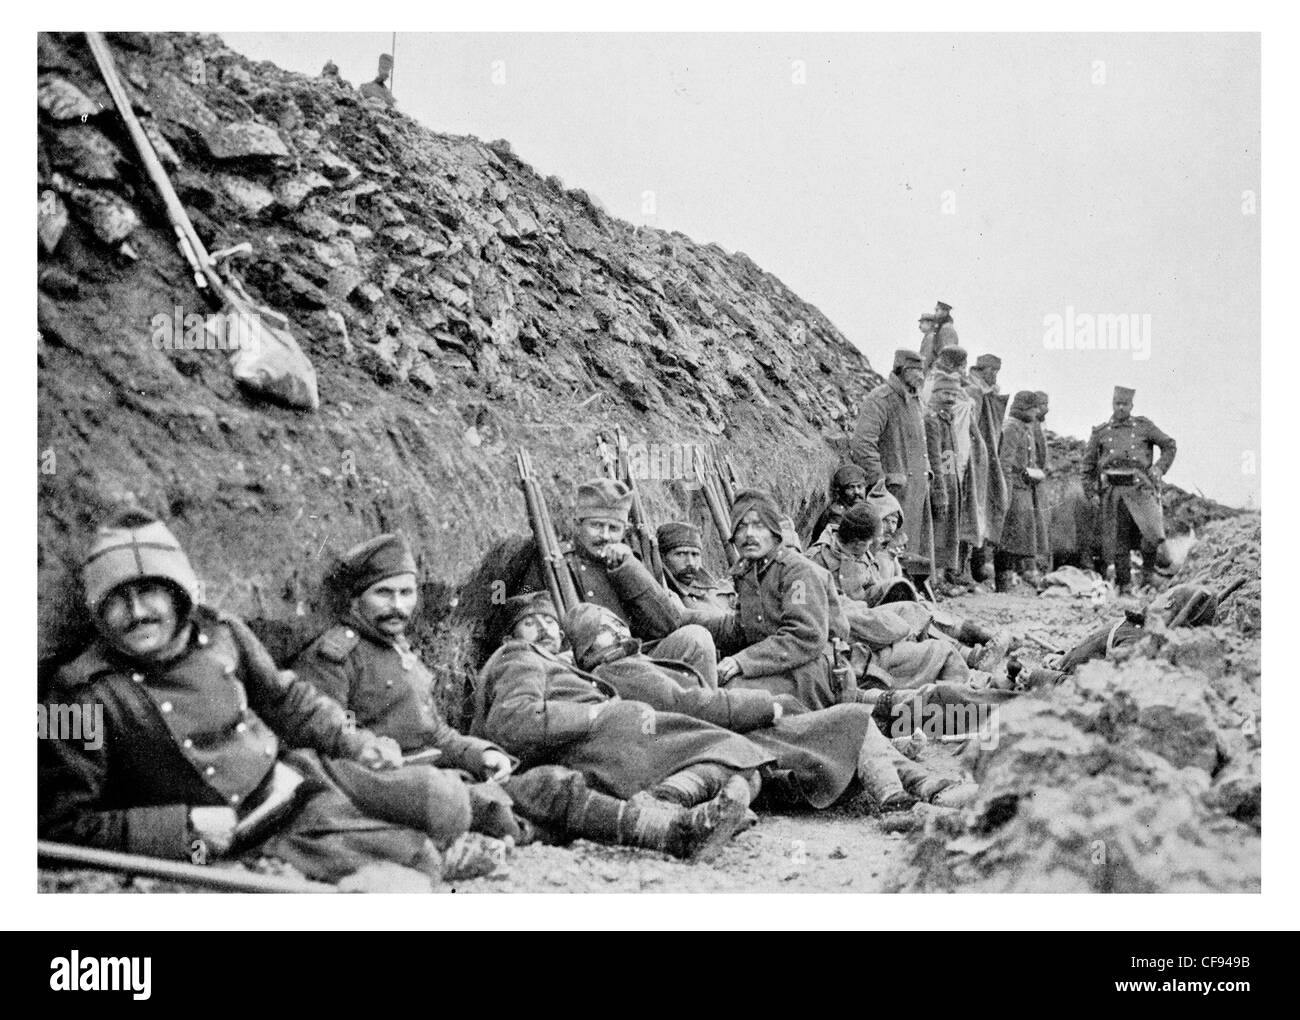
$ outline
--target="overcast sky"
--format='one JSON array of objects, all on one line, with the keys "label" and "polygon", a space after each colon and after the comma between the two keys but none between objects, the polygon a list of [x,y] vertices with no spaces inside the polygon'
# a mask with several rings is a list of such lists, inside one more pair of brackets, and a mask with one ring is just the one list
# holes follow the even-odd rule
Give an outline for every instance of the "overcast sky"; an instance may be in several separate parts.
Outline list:
[{"label": "overcast sky", "polygon": [[[1260,46],[1255,35],[749,35],[397,34],[395,89],[400,108],[436,130],[505,139],[537,171],[593,193],[613,215],[745,252],[822,310],[883,371],[896,347],[917,345],[916,317],[940,299],[950,303],[963,347],[1004,357],[1003,390],[1042,389],[1053,397],[1049,427],[1083,437],[1108,415],[1113,384],[1136,387],[1135,412],[1149,417],[1180,443],[1169,481],[1235,505],[1259,502],[1260,296]],[[330,58],[353,85],[373,77],[377,55],[391,47],[388,34],[224,33],[227,43],[248,56],[312,75]],[[1103,314],[1149,316],[1150,345],[1131,337],[1129,350],[1060,350],[1047,347],[1053,315],[1078,330]]]}]

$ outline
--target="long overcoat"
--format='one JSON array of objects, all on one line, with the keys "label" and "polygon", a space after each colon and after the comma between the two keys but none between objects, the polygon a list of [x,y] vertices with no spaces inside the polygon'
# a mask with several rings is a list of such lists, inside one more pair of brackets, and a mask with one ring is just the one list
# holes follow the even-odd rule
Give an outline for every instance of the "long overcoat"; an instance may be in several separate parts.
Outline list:
[{"label": "long overcoat", "polygon": [[1026,472],[1038,466],[1034,434],[1032,424],[1010,416],[1004,425],[1000,453],[1002,471],[1010,496],[1001,536],[1000,548],[1010,555],[1020,557],[1036,557],[1039,552],[1040,519],[1039,514],[1038,486],[1031,481]]},{"label": "long overcoat", "polygon": [[496,650],[480,672],[471,734],[496,742],[519,759],[523,770],[540,765],[562,765],[582,773],[592,787],[623,799],[651,787],[691,765],[710,762],[741,771],[755,769],[775,759],[741,736],[712,724],[677,713],[657,711],[645,703],[622,699],[612,686],[560,657],[526,641],[511,639]]},{"label": "long overcoat", "polygon": [[864,401],[850,446],[850,458],[866,472],[868,488],[884,477],[888,489],[900,502],[907,527],[909,568],[933,570],[933,538],[930,499],[930,471],[923,412],[919,397],[908,389],[897,375],[891,375],[885,383],[871,391]]},{"label": "long overcoat", "polygon": [[825,808],[840,796],[854,778],[864,740],[874,724],[871,705],[847,704],[816,711],[784,715],[779,722],[772,724],[773,698],[767,691],[732,688],[709,689],[700,677],[671,663],[661,663],[637,653],[597,666],[593,671],[626,698],[646,703],[661,711],[683,712],[745,734],[746,738],[775,757],[775,768],[791,772],[794,787],[804,802],[815,808]]}]

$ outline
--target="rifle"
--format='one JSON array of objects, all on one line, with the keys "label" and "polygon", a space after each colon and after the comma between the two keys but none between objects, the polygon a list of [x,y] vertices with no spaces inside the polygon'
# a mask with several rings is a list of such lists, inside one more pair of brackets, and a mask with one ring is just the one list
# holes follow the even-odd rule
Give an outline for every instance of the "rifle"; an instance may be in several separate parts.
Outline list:
[{"label": "rifle", "polygon": [[[616,426],[615,437],[617,452],[617,474],[611,476],[624,482],[628,486],[632,499],[630,522],[640,547],[641,559],[659,584],[664,585],[664,570],[655,533],[651,530],[640,494],[631,469],[627,440],[621,426]],[[601,442],[602,448],[607,448],[602,438]],[[610,465],[607,458],[606,465],[608,470]]]},{"label": "rifle", "polygon": [[39,862],[74,866],[161,879],[218,891],[253,893],[336,893],[340,891],[333,885],[313,881],[293,879],[237,871],[56,842],[40,840],[37,846]]},{"label": "rifle", "polygon": [[527,513],[532,530],[546,587],[557,610],[562,616],[581,601],[567,564],[564,559],[545,504],[533,472],[531,458],[527,450],[521,447],[517,453],[517,467],[520,485],[524,493]]},{"label": "rifle", "polygon": [[[88,46],[149,179],[160,197],[180,249],[192,271],[196,286],[241,325],[240,347],[231,354],[230,363],[237,381],[270,392],[289,405],[314,411],[320,406],[315,370],[288,329],[288,318],[254,303],[233,278],[229,286],[216,271],[216,261],[201,241],[146,133],[136,117],[128,95],[120,79],[111,52],[101,32],[85,32]],[[294,364],[299,375],[268,378],[264,363],[267,359],[258,350],[265,344],[279,360]]]},{"label": "rifle", "polygon": [[702,448],[695,446],[694,451],[695,467],[709,511],[719,535],[729,565],[734,566],[739,560],[739,554],[731,540],[729,513],[724,508],[723,498],[717,487],[717,480],[710,470],[709,460]]}]

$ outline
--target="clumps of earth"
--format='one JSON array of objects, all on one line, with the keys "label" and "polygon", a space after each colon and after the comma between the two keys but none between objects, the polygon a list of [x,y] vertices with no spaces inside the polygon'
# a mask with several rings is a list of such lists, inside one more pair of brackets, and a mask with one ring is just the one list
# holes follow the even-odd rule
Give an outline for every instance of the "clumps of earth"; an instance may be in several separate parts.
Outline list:
[{"label": "clumps of earth", "polygon": [[995,741],[967,746],[961,761],[980,785],[979,796],[958,827],[933,820],[913,836],[909,866],[894,885],[896,889],[1001,892],[1252,892],[1260,889],[1261,773],[1259,599],[1259,519],[1250,514],[1212,525],[1174,581],[1204,583],[1219,592],[1244,572],[1251,580],[1224,603],[1220,624],[1207,628],[1171,630],[1153,620],[1144,639],[1108,660],[1089,663],[1049,693],[1025,697],[1000,708]]}]

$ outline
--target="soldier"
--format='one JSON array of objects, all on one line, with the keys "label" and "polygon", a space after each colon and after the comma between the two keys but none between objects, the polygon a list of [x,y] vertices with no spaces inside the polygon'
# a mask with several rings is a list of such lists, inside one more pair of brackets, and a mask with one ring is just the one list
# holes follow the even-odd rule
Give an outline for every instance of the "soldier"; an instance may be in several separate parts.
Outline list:
[{"label": "soldier", "polygon": [[830,576],[782,540],[782,513],[770,495],[755,489],[737,493],[732,512],[732,539],[742,559],[731,573],[737,591],[736,609],[722,616],[691,614],[708,628],[725,656],[717,665],[718,683],[792,695],[808,709],[825,708],[851,698],[852,678],[838,672],[835,642],[845,642],[849,629]]},{"label": "soldier", "polygon": [[[870,677],[888,687],[913,688],[936,681],[967,688],[973,683],[986,687],[991,677],[971,670],[971,663],[998,668],[1009,647],[1009,640],[971,621],[939,613],[933,606],[898,598],[886,603],[869,601],[879,578],[872,553],[881,536],[881,523],[867,501],[853,507],[838,526],[832,526],[807,556],[830,573],[838,591],[854,643],[852,662],[859,677]],[[979,651],[962,645],[983,645]]]},{"label": "soldier", "polygon": [[760,771],[767,803],[825,809],[840,797],[856,774],[883,811],[910,807],[914,798],[952,805],[951,794],[935,799],[957,783],[904,758],[876,727],[871,706],[846,704],[808,712],[795,700],[759,689],[709,689],[695,675],[645,655],[619,619],[600,607],[583,603],[566,614],[565,625],[576,664],[612,686],[619,696],[644,703],[659,711],[679,712],[742,734],[776,759]]},{"label": "soldier", "polygon": [[932,473],[928,457],[923,411],[918,394],[923,381],[921,356],[912,351],[898,349],[895,353],[893,368],[889,379],[866,397],[852,438],[850,450],[852,461],[864,469],[869,489],[883,479],[889,491],[898,499],[909,530],[909,540],[905,568],[919,585],[933,573],[934,564],[930,485]]},{"label": "soldier", "polygon": [[1000,462],[1010,497],[996,561],[997,565],[996,585],[999,592],[1010,591],[1014,583],[1015,572],[1019,570],[1026,581],[1036,586],[1039,579],[1036,562],[1039,551],[1039,485],[1046,478],[1037,462],[1037,451],[1033,429],[1038,411],[1036,399],[1032,391],[1021,391],[1016,394],[1003,430],[1000,449]]},{"label": "soldier", "polygon": [[[975,419],[973,403],[962,388],[960,375],[939,371],[932,377],[932,391],[925,419],[929,458],[934,477],[931,484],[931,504],[934,509],[936,570],[940,572],[939,587],[946,594],[962,594],[975,585],[967,565],[970,547],[979,544],[981,510],[975,495],[976,449],[982,446]],[[946,348],[944,355],[961,348]]]},{"label": "soldier", "polygon": [[939,300],[936,304],[935,312],[930,317],[930,328],[922,342],[920,350],[923,369],[928,372],[935,362],[939,354],[947,347],[958,345],[959,341],[951,316],[951,306]]},{"label": "soldier", "polygon": [[406,632],[418,605],[416,562],[403,535],[382,534],[347,550],[327,582],[348,606],[339,619],[297,656],[292,665],[297,674],[353,713],[357,724],[396,740],[404,753],[412,754],[434,749],[440,752],[433,771],[447,814],[463,818],[467,828],[493,836],[519,838],[523,834],[511,810],[511,801],[500,785],[511,773],[515,764],[497,744],[460,734],[446,722],[433,704],[434,676],[412,648]]},{"label": "soldier", "polygon": [[379,58],[377,75],[375,79],[360,86],[357,90],[364,99],[377,99],[385,103],[390,108],[395,105],[395,98],[386,84],[391,73],[393,65],[393,57],[389,54],[381,54]]},{"label": "soldier", "polygon": [[[46,838],[199,863],[262,843],[238,843],[240,822],[265,805],[274,806],[287,775],[304,772],[308,779],[284,805],[295,809],[262,852],[285,859],[312,878],[335,882],[370,860],[383,859],[447,878],[438,850],[452,850],[466,832],[462,820],[445,811],[429,768],[404,767],[396,741],[356,727],[342,707],[290,672],[280,671],[243,621],[200,604],[199,582],[179,543],[164,524],[146,513],[130,510],[97,532],[81,570],[86,602],[99,636],[55,677],[45,704],[99,712],[106,729],[98,743],[57,739],[40,740],[39,831]],[[283,747],[303,748],[278,762]]]},{"label": "soldier", "polygon": [[977,496],[983,507],[983,543],[971,552],[971,573],[976,582],[992,579],[994,567],[994,549],[1000,538],[1008,500],[1008,493],[1000,462],[1000,447],[1006,403],[998,389],[997,378],[1002,362],[996,355],[983,354],[970,370],[967,392],[974,402],[977,427],[986,459],[982,465],[977,465]]},{"label": "soldier", "polygon": [[717,580],[702,564],[702,538],[700,530],[691,524],[683,522],[669,522],[658,527],[656,536],[665,571],[665,580],[672,594],[678,598],[684,609],[724,614],[734,607],[735,591],[731,579]]},{"label": "soldier", "polygon": [[706,722],[622,698],[607,684],[576,666],[559,652],[564,635],[548,595],[535,593],[510,599],[507,605],[507,638],[483,667],[475,693],[475,712],[471,732],[499,743],[520,759],[523,782],[540,769],[579,772],[585,785],[559,784],[560,797],[553,811],[565,813],[570,830],[603,842],[658,849],[683,858],[710,860],[746,822],[749,803],[762,786],[756,771],[773,757],[738,735]]},{"label": "soldier", "polygon": [[[1092,429],[1083,464],[1084,489],[1090,499],[1099,501],[1104,558],[1115,565],[1115,582],[1121,593],[1128,593],[1131,583],[1130,549],[1141,547],[1144,583],[1154,584],[1157,548],[1165,538],[1160,492],[1161,480],[1171,466],[1176,454],[1176,442],[1144,417],[1130,414],[1135,390],[1117,385],[1114,390],[1112,418]],[[1160,459],[1153,465],[1153,447],[1160,447]]]},{"label": "soldier", "polygon": [[809,534],[809,546],[820,539],[827,526],[840,520],[847,509],[866,497],[867,490],[866,473],[857,464],[845,464],[836,469],[832,477],[829,490],[830,503],[816,520]]},{"label": "soldier", "polygon": [[[1050,453],[1047,443],[1043,423],[1049,411],[1049,395],[1042,391],[1035,391],[1034,396],[1038,410],[1037,419],[1034,423],[1034,434],[1037,463],[1046,476],[1050,469]],[[1040,498],[1038,521],[1038,543],[1039,551],[1037,561],[1040,572],[1050,572],[1052,568],[1051,548],[1049,535],[1050,515],[1051,509],[1046,498]]]},{"label": "soldier", "polygon": [[[632,502],[631,492],[623,482],[601,478],[582,484],[578,490],[572,541],[563,543],[562,550],[580,599],[599,604],[619,615],[656,656],[686,662],[715,686],[717,656],[713,638],[703,626],[684,622],[681,607],[624,543]],[[524,587],[530,591],[542,590],[540,570],[534,559],[532,572]]]}]

